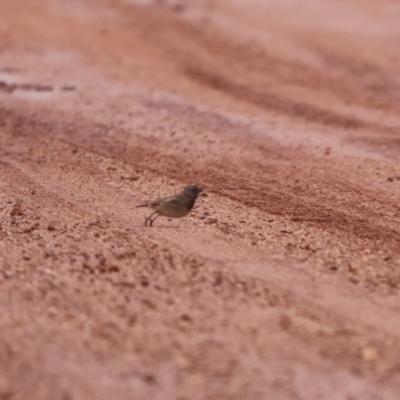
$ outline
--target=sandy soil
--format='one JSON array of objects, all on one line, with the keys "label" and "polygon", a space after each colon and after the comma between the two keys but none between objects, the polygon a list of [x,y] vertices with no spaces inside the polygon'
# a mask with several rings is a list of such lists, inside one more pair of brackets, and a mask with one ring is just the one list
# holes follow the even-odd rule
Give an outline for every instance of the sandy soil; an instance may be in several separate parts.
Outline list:
[{"label": "sandy soil", "polygon": [[[162,400],[231,399],[292,399],[379,400],[400,398],[400,164],[400,5],[399,1],[335,0],[274,1],[258,0],[141,0],[15,0],[2,2],[0,22],[0,400],[158,399]],[[190,216],[180,220],[159,219],[151,229],[143,225],[147,210],[133,207],[140,202],[176,192],[191,182],[206,189]]]}]

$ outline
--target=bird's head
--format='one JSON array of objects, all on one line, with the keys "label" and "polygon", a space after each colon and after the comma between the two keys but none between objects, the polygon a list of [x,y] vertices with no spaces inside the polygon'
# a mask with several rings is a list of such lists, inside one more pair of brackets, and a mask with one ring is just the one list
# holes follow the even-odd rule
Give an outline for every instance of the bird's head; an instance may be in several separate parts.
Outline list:
[{"label": "bird's head", "polygon": [[199,193],[200,193],[204,190],[203,189],[195,185],[189,185],[184,188],[183,193],[195,199],[198,197]]}]

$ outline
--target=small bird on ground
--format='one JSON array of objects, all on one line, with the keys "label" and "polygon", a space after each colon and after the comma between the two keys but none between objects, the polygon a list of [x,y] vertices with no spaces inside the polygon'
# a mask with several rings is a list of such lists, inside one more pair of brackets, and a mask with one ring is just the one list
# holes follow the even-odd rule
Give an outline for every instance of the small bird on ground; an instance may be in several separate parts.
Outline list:
[{"label": "small bird on ground", "polygon": [[192,209],[198,196],[203,190],[199,187],[195,185],[190,185],[185,187],[181,193],[176,195],[162,198],[155,201],[141,204],[135,207],[150,207],[155,210],[152,214],[145,218],[145,226],[153,226],[154,222],[160,215],[173,218],[180,218],[186,216]]}]

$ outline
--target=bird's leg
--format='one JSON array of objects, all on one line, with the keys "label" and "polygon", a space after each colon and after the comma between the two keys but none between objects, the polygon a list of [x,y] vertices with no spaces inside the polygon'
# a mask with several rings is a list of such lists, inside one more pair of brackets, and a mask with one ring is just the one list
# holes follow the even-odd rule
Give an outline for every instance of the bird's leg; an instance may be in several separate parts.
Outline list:
[{"label": "bird's leg", "polygon": [[157,213],[157,215],[152,219],[150,219],[150,226],[153,226],[154,221],[161,215]]},{"label": "bird's leg", "polygon": [[[145,218],[145,226],[153,226],[152,225],[152,221],[153,223],[152,216],[155,214],[157,214],[157,212],[153,212],[153,213],[149,215],[149,216]],[[148,224],[149,222],[149,225]]]}]

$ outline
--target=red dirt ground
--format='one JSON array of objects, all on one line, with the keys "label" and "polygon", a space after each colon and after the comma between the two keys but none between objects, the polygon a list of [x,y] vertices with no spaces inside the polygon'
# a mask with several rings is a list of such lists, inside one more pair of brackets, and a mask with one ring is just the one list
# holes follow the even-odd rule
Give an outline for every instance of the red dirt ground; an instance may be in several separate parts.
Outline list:
[{"label": "red dirt ground", "polygon": [[[393,0],[310,0],[298,1],[234,0],[154,1],[136,0],[3,0],[0,21],[0,263],[0,400],[158,399],[163,400],[230,399],[379,400],[400,398],[400,107],[400,2]],[[137,203],[176,192],[192,182],[206,189],[190,216],[180,220],[158,219],[153,228],[143,226],[146,209],[134,209]]]}]

